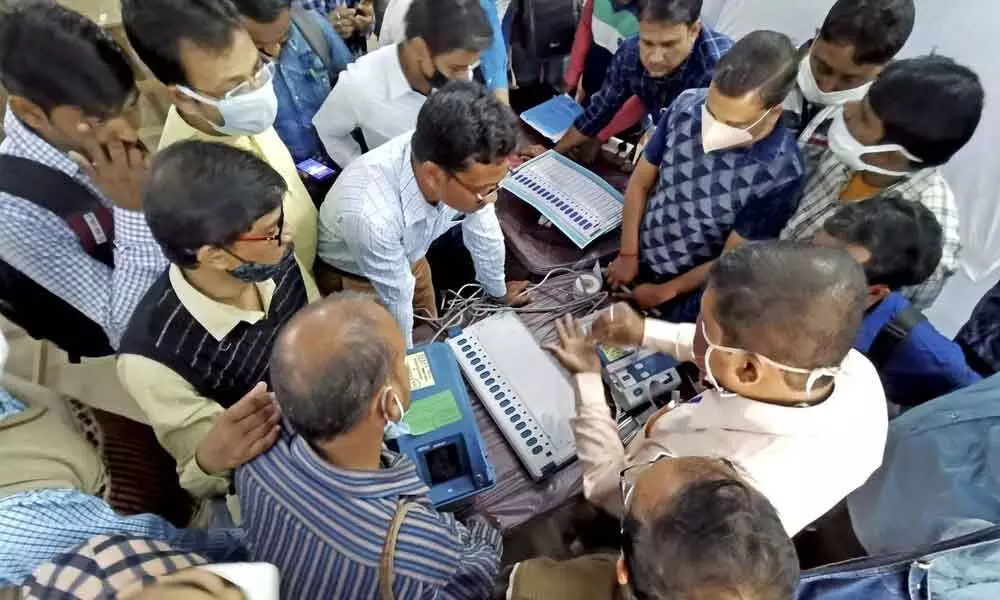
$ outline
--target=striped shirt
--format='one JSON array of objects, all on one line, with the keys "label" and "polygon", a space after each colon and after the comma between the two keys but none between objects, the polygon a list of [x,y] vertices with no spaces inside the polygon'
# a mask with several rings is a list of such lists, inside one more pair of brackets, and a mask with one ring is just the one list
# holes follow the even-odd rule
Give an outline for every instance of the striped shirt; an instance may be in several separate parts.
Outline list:
[{"label": "striped shirt", "polygon": [[481,599],[490,595],[502,550],[501,533],[478,516],[464,526],[451,515],[435,511],[427,497],[428,489],[418,476],[415,463],[405,457],[387,452],[383,453],[383,468],[376,471],[356,471],[337,468],[320,458],[303,438],[291,432],[286,423],[283,436],[272,449],[237,470],[236,484],[252,559],[277,565],[282,574],[282,598],[348,598],[352,600],[379,600],[379,566],[386,535],[402,497],[418,503],[404,518],[393,557],[394,593],[398,600],[422,598]]},{"label": "striped shirt", "polygon": [[[924,310],[932,304],[948,279],[959,267],[961,246],[958,210],[950,186],[937,168],[922,170],[884,190],[883,194],[899,194],[904,200],[922,203],[936,216],[942,228],[944,243],[942,257],[937,269],[923,284],[901,289],[901,293],[909,299],[917,309]],[[809,240],[820,230],[827,219],[834,214],[841,205],[840,195],[854,173],[831,152],[827,150],[820,152],[813,144],[804,148],[807,159],[807,173],[803,194],[797,209],[781,233],[781,239]]]},{"label": "striped shirt", "polygon": [[441,202],[433,206],[420,191],[411,162],[411,131],[395,138],[353,162],[338,179],[320,209],[319,236],[319,256],[327,264],[371,281],[379,297],[397,320],[408,346],[412,346],[414,279],[410,266],[425,256],[432,242],[461,222],[464,242],[474,262],[477,279],[492,297],[503,297],[506,293],[504,269],[505,259],[504,238],[492,203],[466,216]]},{"label": "striped shirt", "polygon": [[114,269],[84,252],[77,236],[63,219],[28,200],[0,191],[0,258],[73,307],[103,328],[111,345],[116,348],[136,305],[153,282],[166,267],[167,262],[152,235],[141,212],[126,210],[113,205],[69,157],[45,141],[23,124],[8,107],[4,120],[5,139],[0,146],[0,154],[26,158],[64,173],[82,184],[112,211],[114,222]]}]

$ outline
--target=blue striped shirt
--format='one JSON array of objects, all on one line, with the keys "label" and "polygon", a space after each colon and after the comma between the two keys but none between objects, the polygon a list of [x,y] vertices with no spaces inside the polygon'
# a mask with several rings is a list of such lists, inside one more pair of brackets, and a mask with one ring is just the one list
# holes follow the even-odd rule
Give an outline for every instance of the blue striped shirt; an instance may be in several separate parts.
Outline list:
[{"label": "blue striped shirt", "polygon": [[[178,550],[201,553],[215,561],[239,560],[243,558],[242,531],[235,529],[200,530],[176,528],[164,518],[154,514],[120,515],[102,499],[74,489],[41,489],[14,494],[0,499],[0,587],[20,584],[37,566],[99,534],[120,534],[166,541]],[[0,420],[25,410],[25,404],[0,387]]]},{"label": "blue striped shirt", "polygon": [[290,432],[286,424],[285,435],[267,452],[237,470],[235,479],[252,559],[276,564],[282,573],[282,598],[349,598],[353,600],[379,600],[379,565],[386,534],[402,497],[419,503],[405,516],[394,554],[394,596],[399,600],[422,598],[477,599],[489,597],[502,551],[501,533],[478,516],[464,526],[451,515],[435,511],[427,497],[428,489],[417,474],[416,465],[408,458],[387,452],[383,456],[383,468],[377,471],[357,471],[338,468],[321,459],[303,438]]},{"label": "blue striped shirt", "polygon": [[461,222],[464,243],[472,258],[478,280],[490,296],[502,297],[506,294],[504,237],[492,203],[466,216],[441,202],[433,206],[421,192],[413,170],[411,147],[412,131],[391,140],[352,162],[338,179],[320,208],[318,254],[324,262],[346,272],[361,276],[371,281],[380,299],[398,322],[408,346],[412,346],[414,277],[410,266],[425,256],[432,242]]}]

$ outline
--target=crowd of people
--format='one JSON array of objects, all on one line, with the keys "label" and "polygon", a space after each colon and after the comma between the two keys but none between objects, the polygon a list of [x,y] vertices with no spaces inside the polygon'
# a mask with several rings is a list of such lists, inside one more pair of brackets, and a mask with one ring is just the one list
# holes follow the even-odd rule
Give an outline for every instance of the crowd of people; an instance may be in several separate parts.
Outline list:
[{"label": "crowd of people", "polygon": [[[958,210],[941,169],[973,136],[985,105],[977,73],[944,55],[897,59],[915,24],[915,0],[837,0],[809,43],[798,48],[784,33],[761,30],[735,40],[701,23],[702,0],[585,0],[564,83],[584,110],[553,148],[586,163],[609,135],[635,136],[638,154],[625,191],[619,249],[606,266],[606,285],[621,296],[586,329],[571,314],[559,319],[553,352],[577,392],[573,427],[585,499],[620,522],[620,548],[561,561],[540,556],[502,570],[503,532],[491,514],[462,518],[434,508],[414,461],[385,447],[385,436],[404,434],[411,400],[405,353],[421,341],[415,323],[439,318],[435,275],[467,257],[486,298],[511,307],[530,302],[529,282],[514,278],[494,201],[513,164],[537,153],[511,109],[508,45],[496,3],[487,0],[394,0],[377,16],[372,4],[286,0],[121,0],[126,48],[88,18],[49,0],[27,0],[0,14],[0,83],[8,95],[0,150],[0,312],[35,337],[49,339],[77,358],[115,355],[116,376],[176,466],[176,481],[195,506],[185,524],[154,514],[124,515],[108,501],[109,474],[81,403],[9,375],[0,391],[0,587],[21,587],[25,598],[491,598],[794,598],[801,571],[792,538],[839,505],[882,467],[891,417],[987,378],[1000,367],[993,292],[954,342],[922,316],[961,262]],[[605,396],[597,346],[644,346],[697,365],[705,388],[691,400],[657,410],[626,445]],[[155,151],[139,137],[137,66],[161,83],[171,103]],[[433,247],[449,260],[428,260]]]}]

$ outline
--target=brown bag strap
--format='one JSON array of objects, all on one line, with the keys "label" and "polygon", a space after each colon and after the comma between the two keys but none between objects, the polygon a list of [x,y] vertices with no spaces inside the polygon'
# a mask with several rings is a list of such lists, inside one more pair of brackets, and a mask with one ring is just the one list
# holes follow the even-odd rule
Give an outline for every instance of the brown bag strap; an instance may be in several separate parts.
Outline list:
[{"label": "brown bag strap", "polygon": [[393,559],[398,536],[405,516],[416,504],[408,499],[404,498],[400,500],[386,536],[383,547],[379,569],[379,583],[382,600],[394,600],[393,583]]}]

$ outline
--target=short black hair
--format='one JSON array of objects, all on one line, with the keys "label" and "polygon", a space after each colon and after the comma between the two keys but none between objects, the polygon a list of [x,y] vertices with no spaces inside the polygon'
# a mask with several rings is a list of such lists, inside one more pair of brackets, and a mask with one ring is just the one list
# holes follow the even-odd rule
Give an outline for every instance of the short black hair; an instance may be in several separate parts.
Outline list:
[{"label": "short black hair", "polygon": [[716,66],[712,82],[719,92],[730,98],[738,98],[755,91],[764,107],[770,108],[782,103],[795,84],[802,53],[795,47],[788,36],[774,31],[760,30],[748,34],[734,44],[732,48],[722,56]]},{"label": "short black hair", "polygon": [[433,56],[457,50],[463,50],[473,52],[481,52],[492,44],[493,32],[484,10],[478,0],[414,0],[405,14],[405,34],[407,39],[422,38]]},{"label": "short black hair", "polygon": [[623,522],[623,554],[629,574],[631,589],[638,600],[717,600],[721,599],[768,600],[792,598],[799,579],[799,565],[794,546],[787,534],[775,509],[763,495],[744,482],[735,479],[696,480],[683,487],[656,516],[643,520],[627,515]]},{"label": "short black hair", "polygon": [[194,140],[177,142],[156,154],[143,193],[143,210],[152,234],[170,261],[182,267],[197,266],[196,251],[204,246],[226,246],[251,229],[255,221],[281,206],[287,187],[284,179],[267,163],[253,154],[224,144]]},{"label": "short black hair", "polygon": [[488,164],[494,163],[512,153],[517,147],[519,129],[516,117],[507,106],[478,83],[466,81],[451,81],[439,90],[431,94],[419,111],[416,128],[412,138],[412,155],[417,162],[432,162],[451,174],[463,171],[473,163]]},{"label": "short black hair", "polygon": [[917,165],[925,167],[943,165],[970,140],[979,124],[984,104],[984,90],[976,73],[951,59],[940,55],[930,55],[893,62],[885,68],[870,88],[867,98],[872,109],[883,123],[885,135],[881,143],[901,145],[922,161]]},{"label": "short black hair", "polygon": [[180,55],[180,40],[188,40],[201,48],[217,51],[225,51],[232,45],[234,32],[243,29],[240,19],[240,14],[230,0],[122,0],[122,15],[124,28],[128,38],[136,53],[159,81],[165,85],[187,84],[188,80]]},{"label": "short black hair", "polygon": [[692,24],[700,19],[702,8],[702,0],[637,0],[637,12],[640,21],[649,22],[663,22],[681,24]]},{"label": "short black hair", "polygon": [[291,0],[232,0],[238,11],[245,17],[255,22],[265,24],[272,23],[280,16],[281,12],[290,8]]},{"label": "short black hair", "polygon": [[51,2],[28,2],[11,5],[0,13],[0,82],[9,94],[24,97],[49,113],[58,106],[76,106],[88,116],[106,118],[118,114],[133,96],[135,89],[134,75],[125,53],[106,32],[84,16]]},{"label": "short black hair", "polygon": [[922,283],[934,273],[941,259],[943,248],[943,230],[934,213],[921,203],[908,201],[896,194],[848,204],[841,208],[823,224],[823,231],[842,243],[865,248],[871,257],[862,265],[869,285],[883,284],[893,290]]},{"label": "short black hair", "polygon": [[816,246],[808,242],[773,240],[747,243],[722,255],[713,265],[708,276],[707,289],[714,291],[715,306],[713,315],[722,330],[723,339],[715,342],[757,353],[792,367],[810,369],[838,366],[851,349],[863,318],[868,288],[862,268],[845,249]]},{"label": "short black hair", "polygon": [[839,45],[851,45],[854,50],[854,63],[859,64],[881,65],[889,62],[904,46],[912,31],[915,19],[915,8],[913,0],[838,0],[828,13],[819,31],[819,39]]},{"label": "short black hair", "polygon": [[[379,325],[378,318],[369,305],[377,303],[372,296],[354,292],[339,292],[331,295],[300,310],[282,330],[273,348],[269,368],[275,395],[284,416],[300,435],[310,442],[321,442],[351,431],[363,418],[377,392],[388,384],[398,352],[390,342],[377,334]],[[286,332],[292,330],[296,322],[335,303],[351,303],[353,309],[345,312],[346,317],[336,325],[336,349],[319,358],[314,354],[305,362],[300,354],[301,348],[288,342]]]}]

